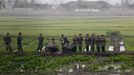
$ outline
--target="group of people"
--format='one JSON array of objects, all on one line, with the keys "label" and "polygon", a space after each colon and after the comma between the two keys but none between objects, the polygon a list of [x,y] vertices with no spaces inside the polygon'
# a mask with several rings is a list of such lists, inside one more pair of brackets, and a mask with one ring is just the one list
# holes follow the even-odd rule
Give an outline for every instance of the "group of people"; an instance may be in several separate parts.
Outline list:
[{"label": "group of people", "polygon": [[97,35],[93,34],[91,36],[88,34],[84,35],[86,36],[84,38],[82,34],[78,34],[80,35],[74,35],[72,39],[72,42],[71,43],[68,41],[66,36],[62,35],[61,36],[61,40],[62,48],[63,52],[67,53],[70,52],[77,52],[77,48],[79,52],[82,52],[83,50],[83,42],[85,43],[85,47],[86,49],[85,48],[86,52],[92,51],[90,52],[95,52],[95,46],[98,53],[99,52],[105,52],[106,43],[106,39],[105,39],[104,35],[100,35],[96,36]]},{"label": "group of people", "polygon": [[[106,42],[105,36],[104,35],[100,35],[96,36],[97,35],[93,34],[91,36],[88,34],[85,35],[85,37],[81,34],[77,35],[75,34],[71,40],[68,40],[68,39],[63,33],[60,38],[62,50],[63,53],[75,52],[79,51],[80,52],[84,51],[83,50],[84,45],[83,44],[85,43],[86,52],[93,51],[91,52],[95,52],[95,46],[98,53],[99,52],[105,52]],[[57,43],[54,41],[57,39],[53,38],[50,38],[52,39],[48,39],[50,40],[45,47],[45,50],[49,52],[55,53],[59,51],[59,47]],[[10,52],[14,52],[13,51],[11,47],[12,38],[8,32],[4,38],[5,46],[6,46],[6,50]],[[42,51],[42,50],[44,47],[44,38],[42,34],[39,34],[38,39],[38,44],[37,51],[43,52]],[[22,35],[21,31],[20,33],[19,31],[17,38],[18,52],[23,52],[22,39],[23,41]]]},{"label": "group of people", "polygon": [[[7,33],[3,40],[4,40],[5,46],[7,51],[11,53],[12,52],[13,52],[11,45],[12,39],[12,38],[9,33]],[[22,43],[22,33],[20,31],[17,38],[18,51],[19,52],[23,52]]]}]

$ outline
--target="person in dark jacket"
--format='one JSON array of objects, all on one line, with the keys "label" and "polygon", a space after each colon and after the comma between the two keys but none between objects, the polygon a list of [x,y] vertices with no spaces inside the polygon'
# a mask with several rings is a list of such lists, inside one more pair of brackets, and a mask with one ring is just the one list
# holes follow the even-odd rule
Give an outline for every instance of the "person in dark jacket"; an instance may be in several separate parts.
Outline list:
[{"label": "person in dark jacket", "polygon": [[67,41],[67,37],[62,34],[60,39],[62,48],[63,51],[63,46],[67,43],[68,39]]},{"label": "person in dark jacket", "polygon": [[105,39],[104,35],[101,35],[101,48],[102,52],[105,52],[106,43],[106,39]]},{"label": "person in dark jacket", "polygon": [[42,51],[44,38],[42,34],[40,34],[38,38],[38,46],[37,51]]},{"label": "person in dark jacket", "polygon": [[7,33],[3,40],[4,40],[7,52],[9,49],[9,52],[12,52],[12,49],[10,43],[11,45],[12,39],[9,33]]},{"label": "person in dark jacket", "polygon": [[22,35],[21,31],[18,35],[17,39],[18,51],[19,52],[23,52],[22,43]]},{"label": "person in dark jacket", "polygon": [[87,53],[88,53],[89,49],[90,42],[90,38],[89,34],[86,34],[85,39],[85,45]]},{"label": "person in dark jacket", "polygon": [[91,51],[94,52],[95,42],[95,34],[92,34],[90,39]]},{"label": "person in dark jacket", "polygon": [[78,39],[77,35],[74,34],[73,41],[74,48],[74,52],[77,52],[77,43]]},{"label": "person in dark jacket", "polygon": [[101,44],[101,40],[100,36],[97,36],[96,39],[96,46],[97,52],[100,52]]},{"label": "person in dark jacket", "polygon": [[82,50],[83,37],[81,33],[80,35],[79,33],[78,40],[79,52],[83,51]]}]

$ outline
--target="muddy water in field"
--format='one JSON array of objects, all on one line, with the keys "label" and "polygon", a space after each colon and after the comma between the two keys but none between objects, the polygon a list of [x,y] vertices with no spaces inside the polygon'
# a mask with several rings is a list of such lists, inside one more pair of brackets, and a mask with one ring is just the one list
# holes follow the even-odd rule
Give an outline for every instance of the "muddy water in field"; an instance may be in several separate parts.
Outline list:
[{"label": "muddy water in field", "polygon": [[[63,67],[56,71],[60,72],[57,74],[60,75],[134,75],[134,72],[131,70],[122,70],[120,65],[110,64],[112,65],[106,65],[103,67],[98,68],[97,71],[92,72],[88,70],[89,68],[87,70],[87,66],[89,65],[80,63],[76,63],[67,67]],[[111,70],[110,68],[111,68],[112,68]],[[109,68],[110,70],[109,72]]]},{"label": "muddy water in field", "polygon": [[100,73],[102,72],[98,73],[99,72],[91,73],[92,72],[82,73],[78,72],[76,73],[64,74],[57,74],[60,75],[133,75],[133,73],[108,73],[104,72]]}]

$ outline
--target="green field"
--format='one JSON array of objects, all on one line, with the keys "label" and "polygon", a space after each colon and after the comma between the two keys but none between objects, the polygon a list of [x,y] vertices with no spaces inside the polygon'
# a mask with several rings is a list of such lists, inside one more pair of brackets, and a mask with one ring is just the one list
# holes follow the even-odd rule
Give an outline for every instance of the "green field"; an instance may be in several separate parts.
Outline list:
[{"label": "green field", "polygon": [[[59,39],[60,35],[63,34],[67,35],[69,37],[70,41],[71,39],[74,34],[78,34],[81,33],[84,35],[87,33],[91,34],[93,33],[97,35],[101,35],[102,34],[106,35],[106,32],[111,31],[120,31],[123,36],[127,50],[134,50],[134,17],[46,17],[42,18],[36,17],[10,17],[6,16],[8,17],[0,17],[0,51],[4,51],[5,50],[3,41],[2,40],[5,33],[10,32],[10,33],[13,37],[13,43],[12,43],[14,51],[17,48],[16,43],[16,34],[17,36],[18,32],[22,32],[24,37],[23,38],[24,50],[27,51],[35,51],[37,46],[37,37],[39,33],[43,33],[43,34],[45,38],[49,38],[53,36],[58,39]],[[44,43],[46,44],[48,40],[45,40]],[[57,43],[60,44],[60,41],[57,40]],[[109,44],[109,39],[108,42]]]},{"label": "green field", "polygon": [[[130,56],[126,55],[111,56],[107,57],[100,57],[84,55],[76,55],[64,56],[48,57],[34,55],[32,56],[28,56],[26,55],[22,57],[13,55],[9,55],[7,56],[1,56],[0,59],[1,64],[0,65],[0,72],[3,71],[1,72],[5,74],[4,75],[16,75],[18,73],[17,75],[52,75],[57,75],[57,73],[64,73],[68,75],[67,73],[70,68],[76,70],[76,66],[77,64],[82,65],[82,64],[87,65],[83,68],[79,68],[82,69],[75,72],[79,72],[78,73],[82,71],[82,74],[85,73],[84,75],[93,75],[89,73],[92,72],[92,71],[97,73],[98,72],[106,72],[110,73],[112,72],[117,73],[121,73],[121,75],[127,75],[130,73],[125,74],[123,73],[127,71],[125,70],[130,70],[133,74],[134,70],[134,56],[128,55]],[[96,74],[99,75],[108,75],[106,74]],[[30,74],[26,72],[30,72],[29,71],[33,74]],[[64,69],[62,70],[60,72],[60,69]],[[27,73],[28,74],[25,74],[25,72]],[[7,74],[5,72],[9,73]],[[87,73],[85,72],[88,72],[88,74]],[[16,73],[14,74],[11,73]],[[106,67],[107,65],[107,69]],[[23,73],[22,71],[23,69]],[[2,75],[4,74],[0,74]],[[116,67],[118,68],[115,68]],[[121,72],[118,72],[119,71]]]}]

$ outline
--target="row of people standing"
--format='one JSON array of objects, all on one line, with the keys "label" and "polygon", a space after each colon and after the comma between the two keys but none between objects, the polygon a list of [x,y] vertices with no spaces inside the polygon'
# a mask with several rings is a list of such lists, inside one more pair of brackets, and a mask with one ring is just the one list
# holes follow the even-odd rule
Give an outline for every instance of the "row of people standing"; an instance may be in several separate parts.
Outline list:
[{"label": "row of people standing", "polygon": [[[83,48],[83,41],[85,41],[85,47],[87,52],[88,52],[90,47],[91,47],[91,51],[95,51],[95,46],[96,44],[96,48],[98,52],[102,51],[103,52],[105,51],[106,41],[105,37],[103,36],[105,35],[97,36],[94,34],[91,35],[91,36],[88,34],[84,35],[86,36],[84,38],[82,34],[77,35],[79,36],[75,35],[74,35],[71,41],[72,41],[71,43],[69,42],[67,37],[66,36],[62,34],[60,38],[62,48],[63,52],[67,52],[71,51],[73,52],[77,52],[77,47],[79,50],[79,52],[82,52]],[[6,50],[10,52],[14,52],[13,51],[11,46],[12,38],[8,32],[4,38],[5,46],[6,46]],[[54,52],[58,51],[58,45],[56,43],[54,38],[52,38],[50,44],[49,42],[46,46],[46,48],[50,50],[50,49]],[[22,39],[22,34],[23,33],[19,32],[17,38],[18,52],[23,52],[22,42],[23,38]],[[41,33],[38,37],[38,43],[37,52],[38,50],[42,51],[44,40],[44,38],[42,34]]]},{"label": "row of people standing", "polygon": [[66,36],[62,35],[61,34],[61,38],[62,50],[66,52],[66,51],[70,51],[69,50],[73,52],[77,52],[77,48],[79,51],[80,52],[84,51],[83,50],[83,40],[85,43],[85,47],[87,52],[89,52],[90,49],[93,53],[95,50],[95,46],[97,51],[98,52],[102,52],[100,51],[105,52],[106,42],[105,36],[104,35],[100,35],[96,36],[97,35],[93,34],[91,36],[88,34],[84,35],[86,36],[84,38],[82,34],[77,35],[79,36],[75,35],[73,36],[72,41],[69,45],[69,41],[68,41]]},{"label": "row of people standing", "polygon": [[[7,33],[5,37],[3,38],[5,45],[7,51],[11,53],[13,52],[13,50],[11,46],[12,38],[10,35],[10,33]],[[19,52],[23,52],[22,43],[22,39],[23,41],[22,37],[22,33],[20,32],[19,31],[17,38],[18,51]]]},{"label": "row of people standing", "polygon": [[[11,37],[10,33],[6,33],[6,34],[3,39],[5,46],[6,50],[11,53],[13,52],[13,50],[11,46],[12,41],[12,37]],[[23,53],[24,51],[23,52],[23,47],[22,40],[23,42],[22,34],[23,33],[19,32],[16,40],[17,40],[17,45],[18,49],[17,47],[19,53]],[[42,34],[40,33],[38,37],[38,46],[36,50],[39,52],[40,51],[41,53],[43,46],[44,48],[44,38]],[[51,39],[52,41],[46,45],[47,50],[49,47],[49,50],[52,50],[52,52],[55,52],[59,49],[55,47],[57,47],[55,41],[55,39],[53,38]]]}]

